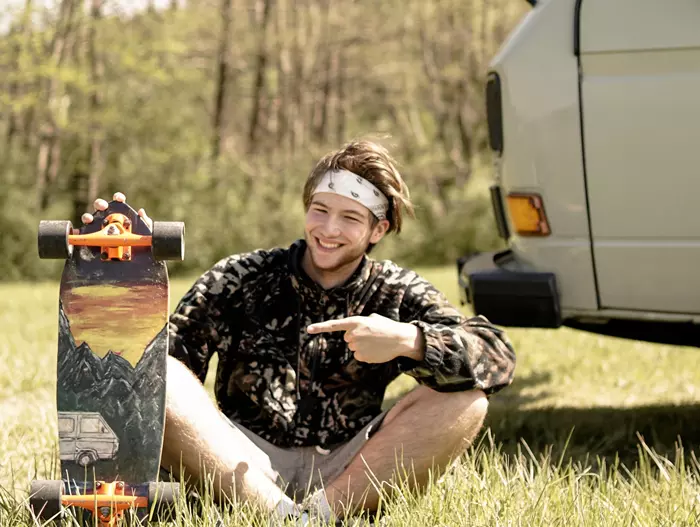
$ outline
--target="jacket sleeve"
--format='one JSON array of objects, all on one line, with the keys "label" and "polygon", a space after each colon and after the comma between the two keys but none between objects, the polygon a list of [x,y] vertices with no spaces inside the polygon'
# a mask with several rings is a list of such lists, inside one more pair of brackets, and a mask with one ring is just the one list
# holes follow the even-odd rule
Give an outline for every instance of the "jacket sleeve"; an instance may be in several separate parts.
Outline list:
[{"label": "jacket sleeve", "polygon": [[243,308],[243,295],[241,289],[243,279],[261,263],[262,257],[257,254],[231,255],[221,260],[199,277],[183,297],[169,319],[169,354],[182,362],[204,383],[206,377],[209,362],[213,353],[235,346],[240,338],[240,330],[234,322],[240,319]]},{"label": "jacket sleeve", "polygon": [[416,325],[422,332],[424,340],[424,359],[419,361],[405,357],[398,358],[400,371],[413,377],[421,384],[442,392],[461,391],[479,389],[490,395],[511,384],[514,373],[516,359],[513,347],[505,333],[482,316],[467,318],[458,309],[451,305],[443,294],[421,277],[415,275],[406,288],[399,314],[401,321]]}]

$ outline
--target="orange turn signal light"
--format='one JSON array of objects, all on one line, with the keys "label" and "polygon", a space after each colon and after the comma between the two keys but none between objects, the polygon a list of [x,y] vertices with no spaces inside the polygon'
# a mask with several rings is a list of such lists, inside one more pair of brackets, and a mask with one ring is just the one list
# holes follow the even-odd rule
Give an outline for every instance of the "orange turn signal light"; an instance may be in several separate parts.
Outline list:
[{"label": "orange turn signal light", "polygon": [[507,199],[510,216],[511,221],[517,233],[524,236],[548,236],[551,232],[546,216],[542,199],[538,194],[530,193],[513,193],[508,195]]}]

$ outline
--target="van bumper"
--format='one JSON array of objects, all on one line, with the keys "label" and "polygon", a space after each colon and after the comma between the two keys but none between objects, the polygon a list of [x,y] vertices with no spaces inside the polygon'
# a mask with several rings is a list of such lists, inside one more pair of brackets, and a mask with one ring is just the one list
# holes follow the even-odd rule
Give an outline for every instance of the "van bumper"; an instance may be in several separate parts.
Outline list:
[{"label": "van bumper", "polygon": [[538,272],[525,269],[517,260],[511,250],[472,254],[461,257],[457,260],[460,295],[463,304],[471,304],[475,314],[484,316],[492,323],[504,326],[521,327],[557,328],[562,325],[560,301],[555,274],[547,272]]}]

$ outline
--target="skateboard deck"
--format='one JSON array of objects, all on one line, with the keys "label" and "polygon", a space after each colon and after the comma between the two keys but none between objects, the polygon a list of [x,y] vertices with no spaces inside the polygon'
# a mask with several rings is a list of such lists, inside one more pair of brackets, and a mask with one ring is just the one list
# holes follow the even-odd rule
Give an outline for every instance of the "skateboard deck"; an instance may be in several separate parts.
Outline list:
[{"label": "skateboard deck", "polygon": [[[134,486],[157,480],[159,473],[165,414],[165,381],[168,344],[169,284],[166,263],[154,260],[150,247],[127,247],[128,262],[113,258],[104,261],[100,246],[76,246],[65,264],[60,284],[57,377],[57,404],[61,478],[72,486],[83,487],[86,482],[103,481],[125,481]],[[112,214],[121,214],[130,220],[132,234],[150,236],[152,231],[128,204],[112,201],[106,211],[95,213],[93,222],[80,228],[80,235],[95,233],[106,227],[105,218]]]}]

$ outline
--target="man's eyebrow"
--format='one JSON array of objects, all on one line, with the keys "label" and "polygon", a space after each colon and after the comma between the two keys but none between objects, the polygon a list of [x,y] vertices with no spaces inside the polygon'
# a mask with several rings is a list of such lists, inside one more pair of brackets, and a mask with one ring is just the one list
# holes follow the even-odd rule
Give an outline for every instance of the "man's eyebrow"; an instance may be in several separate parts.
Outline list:
[{"label": "man's eyebrow", "polygon": [[[340,211],[342,212],[340,213],[347,214],[353,214],[363,218],[365,217],[363,213],[354,209],[345,209]],[[325,207],[325,208],[329,208],[329,206],[319,199],[313,199],[311,203],[313,205],[319,205]]]},{"label": "man's eyebrow", "polygon": [[350,209],[347,209],[340,211],[345,214],[351,214],[364,218],[364,214],[356,210]]}]

